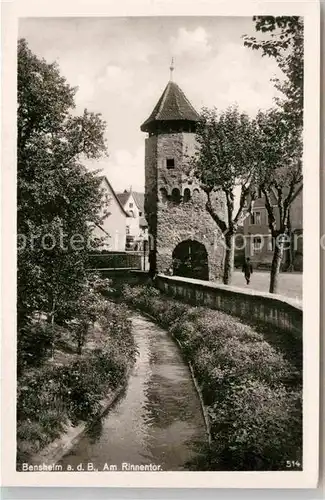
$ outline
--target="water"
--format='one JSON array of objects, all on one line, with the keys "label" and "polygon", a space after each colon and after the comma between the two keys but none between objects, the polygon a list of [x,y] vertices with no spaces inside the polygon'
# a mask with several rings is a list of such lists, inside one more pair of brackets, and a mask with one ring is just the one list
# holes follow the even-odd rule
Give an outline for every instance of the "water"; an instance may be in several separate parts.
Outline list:
[{"label": "water", "polygon": [[197,452],[197,444],[206,441],[206,430],[199,400],[187,365],[183,360],[178,346],[165,330],[159,327],[153,322],[135,313],[132,317],[133,331],[140,352],[130,376],[128,384],[123,394],[115,405],[78,443],[60,462],[64,471],[69,464],[76,471],[78,465],[87,468],[87,463],[92,463],[97,470],[124,470],[122,464],[127,463],[137,465],[154,464],[164,470],[184,470],[188,461],[194,458]]}]

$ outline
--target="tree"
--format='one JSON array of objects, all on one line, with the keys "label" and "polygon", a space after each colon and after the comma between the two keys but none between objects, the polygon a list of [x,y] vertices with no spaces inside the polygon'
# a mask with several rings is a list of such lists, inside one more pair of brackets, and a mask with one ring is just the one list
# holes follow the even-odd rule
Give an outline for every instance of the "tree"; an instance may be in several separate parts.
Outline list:
[{"label": "tree", "polygon": [[83,287],[86,279],[85,267],[88,251],[87,245],[92,239],[91,224],[101,224],[105,211],[100,215],[102,207],[102,197],[99,191],[100,178],[94,173],[89,172],[81,165],[84,158],[96,159],[106,152],[104,136],[105,124],[100,115],[85,110],[80,117],[73,113],[76,88],[72,88],[61,75],[56,64],[49,64],[31,52],[24,39],[18,41],[18,143],[17,205],[18,259],[18,327],[29,322],[36,311],[45,314],[49,323],[53,325],[56,317],[72,317],[74,308],[74,303]]},{"label": "tree", "polygon": [[[197,128],[196,137],[198,144],[198,149],[191,163],[194,168],[194,175],[199,180],[201,187],[206,194],[206,209],[216,223],[223,235],[226,247],[223,281],[226,285],[231,283],[234,261],[234,236],[240,223],[251,211],[256,196],[255,187],[255,172],[256,168],[255,147],[255,123],[244,113],[240,113],[236,107],[231,107],[220,113],[215,109],[203,109],[202,118]],[[223,207],[218,209],[215,202],[215,195],[220,193],[224,195],[226,203],[226,213]],[[236,188],[240,190],[239,207],[235,209]]]},{"label": "tree", "polygon": [[[283,94],[283,98],[275,98],[278,109],[264,113],[260,112],[257,118],[261,136],[260,166],[261,188],[265,196],[271,234],[276,240],[270,279],[270,292],[275,292],[277,288],[278,275],[284,250],[284,241],[291,239],[290,214],[290,207],[293,200],[302,188],[302,166],[303,96],[304,64],[304,36],[303,19],[296,16],[284,16],[280,17],[266,16],[254,16],[256,30],[266,36],[261,41],[253,37],[244,36],[244,45],[256,50],[262,50],[264,56],[274,57],[285,77],[283,81],[278,78],[273,79],[276,88]],[[275,197],[279,216],[277,221],[271,201],[271,192]]]},{"label": "tree", "polygon": [[273,109],[266,112],[259,112],[256,117],[257,131],[257,141],[258,176],[260,188],[265,198],[265,204],[268,215],[268,222],[271,235],[275,242],[271,270],[269,292],[277,293],[279,271],[286,243],[290,245],[290,208],[293,201],[302,189],[302,153],[303,145],[300,131],[291,127],[282,111]]},{"label": "tree", "polygon": [[296,16],[255,16],[253,19],[255,23],[255,30],[266,36],[260,40],[255,37],[250,37],[244,34],[244,45],[255,50],[261,50],[264,56],[274,57],[283,73],[285,78],[284,81],[277,78],[273,79],[276,88],[283,94],[284,98],[277,98],[276,101],[294,127],[302,127],[303,121],[303,90],[304,68],[304,35],[303,18]]}]

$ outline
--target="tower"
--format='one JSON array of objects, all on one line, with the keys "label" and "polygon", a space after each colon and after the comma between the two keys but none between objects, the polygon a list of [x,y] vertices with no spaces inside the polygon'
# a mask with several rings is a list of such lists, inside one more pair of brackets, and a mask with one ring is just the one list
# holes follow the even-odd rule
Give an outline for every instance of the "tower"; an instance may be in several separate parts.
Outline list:
[{"label": "tower", "polygon": [[148,133],[145,142],[145,212],[148,224],[150,251],[149,257],[151,273],[168,273],[172,271],[174,275],[207,280],[218,278],[221,274],[223,250],[219,240],[219,230],[205,208],[206,196],[191,173],[190,160],[196,150],[195,130],[200,117],[177,84],[172,81],[173,63],[171,69],[171,78],[149,117],[141,126],[141,131]]}]

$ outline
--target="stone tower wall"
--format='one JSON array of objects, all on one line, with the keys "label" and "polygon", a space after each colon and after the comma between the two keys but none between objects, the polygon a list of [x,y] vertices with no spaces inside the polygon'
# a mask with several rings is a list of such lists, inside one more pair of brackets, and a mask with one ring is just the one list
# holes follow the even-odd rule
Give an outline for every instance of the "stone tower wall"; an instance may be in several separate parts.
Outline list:
[{"label": "stone tower wall", "polygon": [[[154,241],[154,258],[158,273],[167,273],[172,266],[172,252],[180,242],[191,239],[197,241],[205,246],[208,255],[210,279],[217,279],[221,277],[224,250],[220,242],[220,232],[217,226],[205,209],[206,195],[199,188],[194,178],[189,177],[189,159],[195,152],[195,133],[170,133],[146,138],[145,169],[145,179],[146,183],[145,194],[145,208],[149,229]],[[172,198],[173,189],[178,189],[182,197],[180,203],[175,203]],[[173,158],[175,162],[175,168],[167,169],[166,162],[167,158]],[[183,197],[185,188],[191,191],[191,199],[186,202]],[[224,210],[224,202],[221,198],[217,202],[220,210]]]},{"label": "stone tower wall", "polygon": [[156,253],[157,220],[158,186],[157,173],[158,175],[157,164],[157,136],[152,136],[145,139],[145,194],[144,207],[146,218],[148,224],[149,244],[149,251]]}]

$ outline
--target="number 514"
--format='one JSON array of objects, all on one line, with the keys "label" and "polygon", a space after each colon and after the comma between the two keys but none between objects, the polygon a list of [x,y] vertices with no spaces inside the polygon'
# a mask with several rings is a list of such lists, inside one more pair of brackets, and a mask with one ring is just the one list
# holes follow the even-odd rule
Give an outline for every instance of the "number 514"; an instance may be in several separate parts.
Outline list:
[{"label": "number 514", "polygon": [[294,461],[287,460],[286,463],[286,467],[289,468],[299,468],[301,467],[301,463],[297,460],[292,460]]}]

